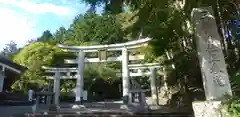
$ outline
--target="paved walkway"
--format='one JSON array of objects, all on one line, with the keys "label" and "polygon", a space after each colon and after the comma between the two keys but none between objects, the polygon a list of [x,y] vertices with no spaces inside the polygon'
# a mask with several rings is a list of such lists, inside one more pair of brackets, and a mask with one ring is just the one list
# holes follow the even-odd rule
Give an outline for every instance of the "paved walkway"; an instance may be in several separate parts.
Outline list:
[{"label": "paved walkway", "polygon": [[[20,117],[16,115],[22,115],[27,112],[31,112],[32,108],[32,106],[0,106],[0,117]],[[12,116],[15,115],[17,116]]]},{"label": "paved walkway", "polygon": [[[28,104],[29,105],[24,104],[26,105],[20,104],[15,104],[20,106],[15,106],[1,105],[0,108],[0,117],[16,117],[14,116],[11,115],[16,115],[16,116],[17,117],[17,115],[22,115],[25,113],[30,112],[32,112],[32,106]],[[100,109],[107,109],[115,107],[113,108],[118,109],[119,109],[119,103],[121,102],[115,101],[117,102],[108,101],[110,102],[107,101],[103,102],[99,102],[85,103],[86,106],[90,108],[89,109],[91,108],[91,110],[102,108]],[[74,103],[62,103],[61,106],[64,107],[64,106],[68,108],[71,108]],[[115,105],[113,107],[112,103],[117,103],[117,105],[113,104]]]}]

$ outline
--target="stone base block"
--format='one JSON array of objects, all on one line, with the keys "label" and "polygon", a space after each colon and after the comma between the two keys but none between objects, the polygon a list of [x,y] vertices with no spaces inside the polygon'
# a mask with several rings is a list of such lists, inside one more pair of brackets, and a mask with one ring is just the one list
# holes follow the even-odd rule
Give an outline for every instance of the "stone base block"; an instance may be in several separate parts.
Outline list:
[{"label": "stone base block", "polygon": [[120,109],[129,111],[134,112],[147,112],[148,110],[148,106],[139,104],[130,104],[126,105],[122,105],[121,104]]},{"label": "stone base block", "polygon": [[129,109],[128,108],[128,106],[126,105],[122,105],[121,104],[120,109],[125,110]]},{"label": "stone base block", "polygon": [[156,105],[150,105],[149,108],[151,110],[158,110],[162,108],[162,106]]},{"label": "stone base block", "polygon": [[75,109],[86,110],[86,107],[83,105],[74,105],[73,104],[72,109]]},{"label": "stone base block", "polygon": [[221,114],[221,110],[220,105],[221,107],[221,101],[195,101],[197,102],[193,102],[192,105],[195,117],[222,117]]}]

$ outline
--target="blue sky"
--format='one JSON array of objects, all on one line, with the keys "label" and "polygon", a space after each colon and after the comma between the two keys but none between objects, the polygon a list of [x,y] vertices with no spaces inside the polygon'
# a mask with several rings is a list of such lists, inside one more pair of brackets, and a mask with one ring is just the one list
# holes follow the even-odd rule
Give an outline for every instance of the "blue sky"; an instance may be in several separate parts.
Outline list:
[{"label": "blue sky", "polygon": [[4,48],[6,44],[10,42],[10,41],[14,41],[20,47],[24,46],[28,40],[33,39],[41,35],[42,32],[48,29],[53,32],[61,26],[68,28],[72,21],[75,16],[81,13],[86,13],[88,6],[78,1],[81,0],[0,0],[0,37],[1,41],[0,45],[0,49]]}]

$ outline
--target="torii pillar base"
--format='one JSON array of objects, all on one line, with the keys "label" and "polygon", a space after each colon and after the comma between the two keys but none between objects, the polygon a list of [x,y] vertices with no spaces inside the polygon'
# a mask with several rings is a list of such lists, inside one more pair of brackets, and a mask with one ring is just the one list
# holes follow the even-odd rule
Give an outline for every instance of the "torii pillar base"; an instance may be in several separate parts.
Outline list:
[{"label": "torii pillar base", "polygon": [[148,110],[148,106],[139,104],[140,103],[133,103],[131,104],[125,105],[121,105],[120,108],[122,110],[126,110],[132,112],[148,112],[149,108]]},{"label": "torii pillar base", "polygon": [[162,106],[156,105],[150,105],[148,106],[150,110],[158,110],[162,108]]},{"label": "torii pillar base", "polygon": [[86,106],[82,104],[84,103],[82,102],[83,100],[79,101],[75,101],[75,103],[72,107],[72,109],[86,110]]},{"label": "torii pillar base", "polygon": [[[145,90],[140,89],[136,89],[134,90],[129,90],[129,94],[128,101],[127,105],[126,103],[122,103],[124,104],[120,106],[120,109],[125,110],[132,112],[146,112],[150,109],[149,108],[146,102],[145,96],[144,92],[145,94]],[[134,94],[137,93],[141,96],[138,97],[139,102],[135,102],[134,100],[136,99],[133,98],[133,94]]]},{"label": "torii pillar base", "polygon": [[85,105],[74,105],[73,104],[72,109],[77,109],[82,111],[86,110],[86,109]]}]

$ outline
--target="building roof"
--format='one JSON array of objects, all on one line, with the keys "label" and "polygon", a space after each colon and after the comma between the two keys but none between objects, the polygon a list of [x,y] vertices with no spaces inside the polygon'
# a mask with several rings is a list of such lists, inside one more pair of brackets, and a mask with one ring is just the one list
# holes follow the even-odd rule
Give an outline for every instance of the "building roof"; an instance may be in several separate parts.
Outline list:
[{"label": "building roof", "polygon": [[6,57],[2,55],[0,55],[0,66],[8,69],[12,71],[20,74],[24,72],[27,68],[18,64],[14,63],[13,61]]}]

